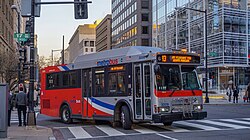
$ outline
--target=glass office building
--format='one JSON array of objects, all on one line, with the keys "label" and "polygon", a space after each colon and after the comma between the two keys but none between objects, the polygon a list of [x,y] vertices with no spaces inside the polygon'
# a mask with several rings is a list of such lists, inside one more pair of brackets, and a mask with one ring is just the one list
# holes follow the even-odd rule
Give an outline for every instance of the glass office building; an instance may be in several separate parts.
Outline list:
[{"label": "glass office building", "polygon": [[[205,39],[204,36],[205,30],[204,25],[204,20],[205,18],[204,13],[183,8],[184,7],[201,10],[207,10],[207,34],[208,44],[207,53],[209,73],[208,75],[209,89],[212,90],[224,90],[231,82],[243,88],[250,80],[249,62],[250,54],[250,43],[247,42],[250,38],[250,1],[246,0],[153,0],[153,8],[152,42],[153,46],[163,48],[167,50],[179,49],[184,48],[191,52],[199,53],[202,57],[202,62],[204,62],[205,51],[204,46]],[[199,70],[199,76],[203,84],[205,75],[204,63],[203,63],[202,63]]]}]

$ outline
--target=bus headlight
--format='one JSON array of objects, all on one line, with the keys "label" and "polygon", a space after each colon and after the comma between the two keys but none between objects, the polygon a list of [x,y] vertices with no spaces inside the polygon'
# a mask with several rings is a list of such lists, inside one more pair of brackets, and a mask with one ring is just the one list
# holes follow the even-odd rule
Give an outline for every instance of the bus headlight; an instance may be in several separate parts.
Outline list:
[{"label": "bus headlight", "polygon": [[202,105],[194,105],[193,108],[195,110],[202,110]]},{"label": "bus headlight", "polygon": [[166,113],[170,111],[170,107],[168,106],[166,107],[158,107],[158,112],[161,113]]}]

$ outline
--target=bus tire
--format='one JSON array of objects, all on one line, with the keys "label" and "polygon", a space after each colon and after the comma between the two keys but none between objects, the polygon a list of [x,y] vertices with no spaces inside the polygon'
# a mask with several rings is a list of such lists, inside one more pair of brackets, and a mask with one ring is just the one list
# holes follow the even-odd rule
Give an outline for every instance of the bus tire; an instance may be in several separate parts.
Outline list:
[{"label": "bus tire", "polygon": [[60,113],[61,119],[61,121],[64,123],[68,124],[72,123],[72,118],[70,118],[71,115],[69,107],[66,105],[64,105],[61,109],[61,115]]},{"label": "bus tire", "polygon": [[173,122],[172,121],[170,122],[165,122],[163,123],[165,127],[166,126],[171,126]]},{"label": "bus tire", "polygon": [[127,130],[131,129],[132,125],[132,120],[131,122],[129,110],[127,106],[122,106],[121,111],[121,121],[123,129]]}]

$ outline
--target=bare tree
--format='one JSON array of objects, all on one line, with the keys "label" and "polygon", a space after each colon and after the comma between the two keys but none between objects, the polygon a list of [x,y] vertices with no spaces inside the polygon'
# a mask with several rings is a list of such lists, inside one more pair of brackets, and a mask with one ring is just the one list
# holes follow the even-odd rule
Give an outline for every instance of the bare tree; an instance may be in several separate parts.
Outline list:
[{"label": "bare tree", "polygon": [[4,82],[4,81],[10,85],[12,85],[12,81],[13,82],[17,79],[18,67],[18,60],[17,55],[12,52],[5,52],[1,51],[0,54],[0,77],[2,78],[2,82]]},{"label": "bare tree", "polygon": [[50,66],[52,64],[52,60],[51,57],[46,58],[45,56],[40,56],[39,59],[39,68],[41,69],[45,67]]}]

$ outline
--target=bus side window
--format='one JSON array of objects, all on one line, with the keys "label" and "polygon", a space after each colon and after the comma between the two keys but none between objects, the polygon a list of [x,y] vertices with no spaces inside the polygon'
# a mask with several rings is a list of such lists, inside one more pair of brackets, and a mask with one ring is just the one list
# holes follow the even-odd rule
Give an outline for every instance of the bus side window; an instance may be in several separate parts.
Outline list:
[{"label": "bus side window", "polygon": [[104,91],[104,69],[102,68],[98,69],[96,69],[95,74],[95,89],[94,96],[103,96],[105,94]]},{"label": "bus side window", "polygon": [[60,88],[59,81],[60,81],[59,76],[61,74],[57,73],[50,73],[52,74],[47,74],[46,79],[47,77],[46,84],[46,88],[49,89],[53,89]]},{"label": "bus side window", "polygon": [[118,79],[117,83],[118,81],[117,85],[118,83],[117,88],[118,86],[117,93],[120,94],[124,94],[125,92],[125,76],[124,72],[119,72],[118,75]]},{"label": "bus side window", "polygon": [[108,87],[109,95],[118,95],[125,94],[126,91],[124,90],[126,89],[125,86],[126,85],[125,82],[125,72],[117,72],[113,73],[109,73],[108,78],[109,76],[109,83],[108,81],[109,86]]}]

